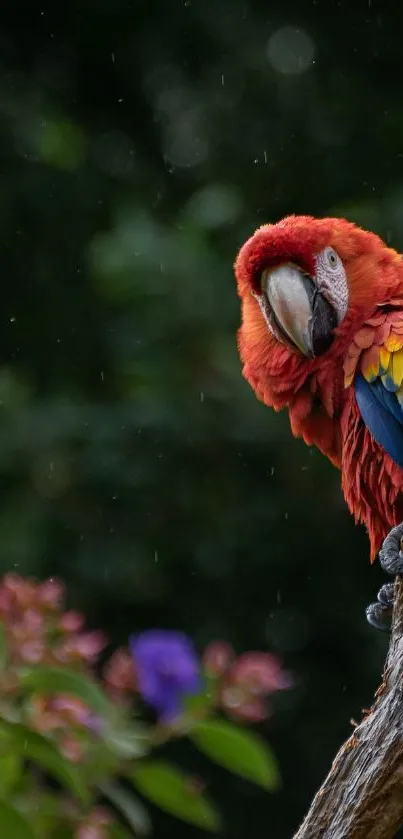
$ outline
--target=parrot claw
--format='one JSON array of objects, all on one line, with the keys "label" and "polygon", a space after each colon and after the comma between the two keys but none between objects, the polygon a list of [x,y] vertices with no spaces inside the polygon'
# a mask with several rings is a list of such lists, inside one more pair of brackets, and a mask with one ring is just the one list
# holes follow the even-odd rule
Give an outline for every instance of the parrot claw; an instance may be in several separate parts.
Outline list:
[{"label": "parrot claw", "polygon": [[366,612],[367,621],[375,628],[381,631],[386,631],[390,633],[394,599],[394,583],[390,582],[383,585],[377,595],[377,602],[371,604],[367,607]]},{"label": "parrot claw", "polygon": [[392,575],[403,574],[403,524],[401,523],[392,529],[384,540],[379,556],[381,566],[385,572]]},{"label": "parrot claw", "polygon": [[[403,575],[403,522],[392,529],[384,540],[379,555],[380,563],[383,570],[390,575]],[[367,621],[375,628],[382,631],[390,631],[392,619],[394,599],[394,582],[390,582],[383,585],[378,594],[376,602],[369,605],[366,610]]]},{"label": "parrot claw", "polygon": [[379,602],[383,607],[388,608],[392,608],[394,603],[394,582],[388,582],[382,586],[378,593],[377,598]]}]

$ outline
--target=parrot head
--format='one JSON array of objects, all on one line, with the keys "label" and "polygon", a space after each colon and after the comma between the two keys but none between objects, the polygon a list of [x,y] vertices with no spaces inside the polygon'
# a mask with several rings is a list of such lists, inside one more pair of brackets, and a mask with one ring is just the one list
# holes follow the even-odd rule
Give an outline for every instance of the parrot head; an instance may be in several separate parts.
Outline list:
[{"label": "parrot head", "polygon": [[384,244],[379,237],[343,219],[333,218],[318,219],[308,216],[290,216],[278,222],[260,227],[240,250],[235,263],[235,271],[242,310],[242,324],[238,333],[238,345],[245,378],[263,402],[277,410],[288,406],[292,430],[295,436],[302,436],[308,444],[315,444],[337,465],[341,465],[337,429],[333,420],[341,408],[344,388],[343,365],[354,332],[386,302],[390,301],[402,282],[402,263],[399,255]]}]

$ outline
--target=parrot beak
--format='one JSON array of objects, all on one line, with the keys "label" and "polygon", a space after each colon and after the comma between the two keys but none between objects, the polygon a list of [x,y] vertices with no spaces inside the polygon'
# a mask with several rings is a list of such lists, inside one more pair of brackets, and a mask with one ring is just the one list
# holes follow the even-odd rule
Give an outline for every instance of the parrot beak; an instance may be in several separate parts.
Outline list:
[{"label": "parrot beak", "polygon": [[305,357],[313,358],[326,352],[333,340],[333,331],[337,325],[337,314],[316,286],[312,278],[292,264],[284,264],[272,269],[267,269],[262,273],[261,285],[263,296],[262,300],[264,312],[275,335],[281,340],[299,350]]}]

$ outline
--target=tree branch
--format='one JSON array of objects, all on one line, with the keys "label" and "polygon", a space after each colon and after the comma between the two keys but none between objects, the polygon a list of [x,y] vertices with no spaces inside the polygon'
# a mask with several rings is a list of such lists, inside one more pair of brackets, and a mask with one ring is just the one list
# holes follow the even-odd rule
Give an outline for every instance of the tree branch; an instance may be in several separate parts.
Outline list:
[{"label": "tree branch", "polygon": [[396,577],[392,632],[382,683],[376,692],[374,705],[338,752],[327,777],[314,798],[307,815],[293,839],[391,839],[403,823],[403,577]]}]

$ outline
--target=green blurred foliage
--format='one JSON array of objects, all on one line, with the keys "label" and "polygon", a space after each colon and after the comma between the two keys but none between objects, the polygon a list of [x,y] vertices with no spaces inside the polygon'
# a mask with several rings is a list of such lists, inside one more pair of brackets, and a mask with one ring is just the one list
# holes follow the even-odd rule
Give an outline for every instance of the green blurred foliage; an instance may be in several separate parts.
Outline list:
[{"label": "green blurred foliage", "polygon": [[[181,627],[201,646],[216,637],[230,638],[239,649],[270,647],[279,653],[297,676],[297,689],[281,697],[272,720],[260,727],[273,743],[285,779],[282,792],[270,796],[217,770],[208,772],[211,790],[222,803],[230,839],[285,839],[298,824],[339,743],[350,731],[349,720],[371,701],[387,644],[366,626],[364,609],[383,580],[379,570],[369,568],[366,534],[353,526],[340,494],[338,473],[318,454],[291,438],[287,420],[260,405],[241,377],[236,345],[239,305],[231,269],[237,249],[257,225],[291,212],[343,214],[377,231],[397,248],[403,248],[403,101],[401,95],[401,12],[392,4],[369,3],[238,0],[159,2],[113,0],[28,4],[17,1],[1,9],[0,98],[2,305],[0,335],[0,569],[65,577],[72,600],[119,642],[129,633],[152,625]],[[156,816],[156,838],[199,835]],[[190,748],[184,757],[195,771],[207,768]]]}]

